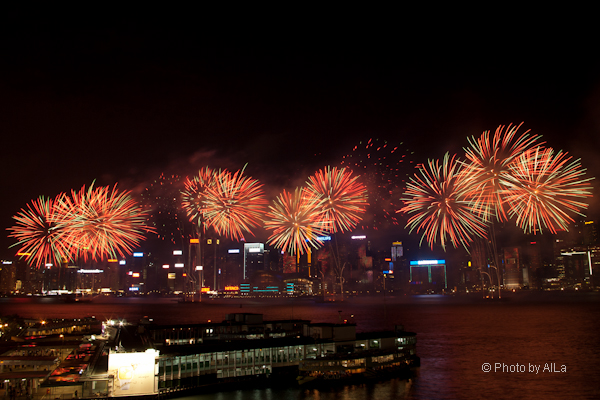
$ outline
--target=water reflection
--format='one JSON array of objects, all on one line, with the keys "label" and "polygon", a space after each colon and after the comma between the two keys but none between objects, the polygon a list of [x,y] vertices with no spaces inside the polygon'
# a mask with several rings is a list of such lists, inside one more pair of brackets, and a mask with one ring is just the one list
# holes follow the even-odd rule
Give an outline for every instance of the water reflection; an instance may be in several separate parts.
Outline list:
[{"label": "water reflection", "polygon": [[[147,315],[162,323],[196,323],[222,320],[227,313],[242,312],[263,313],[266,319],[300,318],[318,322],[336,322],[343,318],[356,323],[358,331],[391,329],[396,323],[418,333],[418,353],[421,358],[421,366],[412,381],[394,380],[371,385],[351,386],[328,390],[276,389],[200,394],[188,398],[253,399],[375,399],[514,398],[600,398],[600,384],[596,381],[600,373],[600,343],[597,336],[600,331],[600,293],[509,295],[501,302],[483,300],[479,298],[452,298],[445,296],[423,296],[408,298],[354,298],[342,303],[316,303],[305,301],[285,301],[273,304],[257,302],[218,304],[181,304],[172,299],[121,299],[107,298],[88,304],[64,304],[41,299],[0,300],[0,314],[16,314],[30,318],[64,317],[71,318],[95,315],[98,319],[123,318],[134,322]],[[514,373],[506,372],[483,372],[482,363],[537,364],[553,363],[567,366],[567,372]]]},{"label": "water reflection", "polygon": [[312,400],[383,400],[408,399],[412,384],[412,380],[393,379],[388,381],[370,384],[345,386],[319,389],[304,389],[298,388],[280,389],[246,390],[240,390],[228,392],[200,394],[196,394],[179,398],[181,400],[202,400],[206,399],[223,400],[279,400],[283,399]]}]

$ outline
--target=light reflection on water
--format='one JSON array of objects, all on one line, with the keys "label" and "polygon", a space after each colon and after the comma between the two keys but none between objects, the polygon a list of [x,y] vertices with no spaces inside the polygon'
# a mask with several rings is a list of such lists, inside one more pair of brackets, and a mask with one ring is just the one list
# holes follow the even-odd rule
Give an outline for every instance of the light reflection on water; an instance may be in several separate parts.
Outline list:
[{"label": "light reflection on water", "polygon": [[[477,298],[454,298],[442,296],[429,296],[394,298],[356,298],[340,303],[316,303],[309,301],[252,302],[219,304],[207,302],[200,304],[178,303],[175,299],[127,298],[99,298],[88,304],[63,304],[49,299],[0,299],[0,314],[15,314],[31,318],[74,318],[93,315],[99,319],[122,318],[134,322],[147,315],[159,323],[197,323],[223,320],[226,313],[243,312],[262,313],[266,319],[302,318],[317,322],[336,322],[345,320],[356,323],[359,331],[392,329],[397,323],[418,334],[418,351],[422,364],[411,381],[395,380],[368,385],[339,387],[328,390],[306,390],[298,388],[235,391],[191,396],[185,399],[338,399],[342,400],[361,399],[548,398],[600,398],[600,384],[596,379],[600,374],[600,293],[559,293],[505,294],[505,301],[487,301]],[[482,372],[482,363],[512,365],[547,365],[566,366],[567,372],[512,373],[508,372]]]},{"label": "light reflection on water", "polygon": [[190,396],[180,397],[181,400],[190,400],[194,399],[201,400],[279,400],[283,399],[308,400],[338,400],[342,399],[349,400],[389,400],[407,398],[412,382],[408,380],[394,379],[388,381],[371,384],[355,385],[351,385],[326,389],[301,389],[297,388],[287,389],[238,390],[230,392],[209,394],[198,394]]}]

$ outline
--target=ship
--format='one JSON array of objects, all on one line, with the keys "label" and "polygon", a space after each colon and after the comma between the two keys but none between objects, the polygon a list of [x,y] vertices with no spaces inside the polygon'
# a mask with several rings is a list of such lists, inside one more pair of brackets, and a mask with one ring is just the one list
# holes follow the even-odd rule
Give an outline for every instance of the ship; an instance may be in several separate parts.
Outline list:
[{"label": "ship", "polygon": [[345,347],[345,351],[327,353],[316,357],[303,359],[299,363],[299,374],[297,378],[298,385],[311,386],[322,384],[329,385],[334,382],[345,383],[352,382],[353,384],[375,380],[382,380],[397,377],[409,377],[415,367],[420,366],[420,359],[416,353],[416,334],[412,332],[407,332],[400,325],[393,331],[381,332],[357,333],[355,344],[352,348]]}]

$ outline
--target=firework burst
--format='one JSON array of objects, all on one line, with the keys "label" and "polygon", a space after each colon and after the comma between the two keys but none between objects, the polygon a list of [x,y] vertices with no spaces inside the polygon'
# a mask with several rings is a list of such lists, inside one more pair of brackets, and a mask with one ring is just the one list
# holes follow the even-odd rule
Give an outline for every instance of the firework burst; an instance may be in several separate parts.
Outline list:
[{"label": "firework burst", "polygon": [[218,234],[237,240],[244,240],[244,232],[252,233],[251,228],[261,227],[263,214],[268,203],[265,197],[262,187],[259,181],[243,175],[243,169],[234,173],[226,171],[222,172],[214,177],[213,184],[207,187],[205,192],[202,196],[202,205],[207,224],[213,227]]},{"label": "firework burst", "polygon": [[18,214],[12,217],[16,220],[16,225],[7,229],[12,232],[9,236],[19,240],[12,246],[20,246],[17,254],[23,254],[26,260],[37,267],[41,267],[48,263],[59,265],[70,258],[70,247],[66,239],[67,223],[57,210],[56,203],[64,195],[62,194],[55,199],[40,197],[29,204],[26,209],[22,209]]},{"label": "firework burst", "polygon": [[202,224],[202,218],[206,210],[206,197],[210,189],[215,187],[216,183],[221,176],[227,173],[227,170],[219,171],[212,169],[207,166],[199,170],[197,175],[192,178],[187,178],[184,184],[185,188],[181,191],[182,196],[182,200],[181,204],[191,222]]},{"label": "firework burst", "polygon": [[425,237],[432,248],[439,239],[441,245],[445,250],[448,238],[455,248],[460,244],[468,250],[468,244],[477,236],[482,237],[486,236],[486,224],[472,209],[470,203],[463,197],[466,188],[461,180],[461,165],[453,155],[452,159],[447,152],[442,163],[438,160],[429,160],[427,166],[420,166],[418,171],[410,181],[402,199],[406,205],[398,211],[410,214],[407,224],[411,232],[415,229],[418,234],[422,230],[421,244]]},{"label": "firework burst", "polygon": [[323,201],[303,188],[297,188],[293,194],[284,190],[273,202],[266,215],[265,228],[274,231],[266,242],[282,250],[293,254],[309,252],[311,247],[318,248],[322,245],[317,238],[330,230],[331,221],[323,220],[321,210]]},{"label": "firework burst", "polygon": [[324,220],[332,221],[330,230],[334,233],[338,231],[342,232],[346,231],[350,231],[355,228],[364,213],[367,205],[367,190],[364,184],[358,181],[358,176],[352,176],[352,171],[346,168],[328,167],[318,171],[307,180],[307,189],[313,196],[322,200],[323,207],[322,211]]},{"label": "firework burst", "polygon": [[473,137],[469,139],[469,147],[465,148],[467,162],[460,179],[471,189],[466,193],[473,205],[473,209],[477,211],[484,220],[489,221],[494,217],[500,221],[507,219],[504,204],[502,197],[503,190],[510,179],[511,165],[521,154],[533,146],[539,136],[529,136],[529,130],[517,136],[518,130],[522,124],[515,126],[509,125],[505,131],[505,126],[499,126],[492,138],[489,131],[485,131],[477,140]]},{"label": "firework burst", "polygon": [[587,204],[581,200],[591,196],[591,187],[589,183],[593,178],[584,178],[586,170],[582,168],[579,162],[561,151],[556,153],[550,148],[543,149],[539,147],[527,151],[520,155],[511,166],[511,177],[504,192],[506,200],[510,207],[509,212],[510,217],[516,217],[516,224],[527,233],[542,232],[544,227],[554,234],[559,230],[568,230],[568,224],[573,221],[569,213],[581,214],[581,210],[587,208]]},{"label": "firework burst", "polygon": [[99,187],[95,188],[92,183],[88,188],[82,187],[78,192],[72,191],[70,196],[63,196],[58,203],[57,209],[64,219],[68,221],[67,237],[71,245],[72,253],[84,260],[93,259],[114,258],[118,255],[123,256],[133,250],[144,238],[144,233],[151,231],[146,225],[146,213],[136,201],[131,197],[130,192],[119,192],[115,184],[112,190],[108,187]]}]

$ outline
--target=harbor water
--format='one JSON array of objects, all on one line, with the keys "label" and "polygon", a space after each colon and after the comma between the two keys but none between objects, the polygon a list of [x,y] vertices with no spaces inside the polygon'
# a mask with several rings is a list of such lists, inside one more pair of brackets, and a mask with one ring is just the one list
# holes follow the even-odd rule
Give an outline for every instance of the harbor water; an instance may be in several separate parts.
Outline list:
[{"label": "harbor water", "polygon": [[407,330],[417,332],[417,351],[422,363],[411,379],[395,379],[369,384],[338,386],[316,389],[304,389],[299,387],[252,389],[192,394],[184,399],[340,399],[453,399],[526,398],[600,398],[600,299],[600,293],[522,292],[505,294],[501,300],[482,299],[479,295],[457,297],[434,295],[391,297],[387,296],[349,298],[342,302],[319,303],[309,299],[239,300],[204,301],[191,303],[168,297],[97,297],[90,303],[63,303],[54,298],[0,298],[0,315],[14,314],[31,319],[95,317],[99,319],[123,319],[134,323],[147,316],[160,324],[181,324],[223,320],[228,313],[246,312],[264,314],[264,319],[306,319],[315,322],[344,322],[357,324],[357,331],[373,331],[389,329],[400,324]]}]

